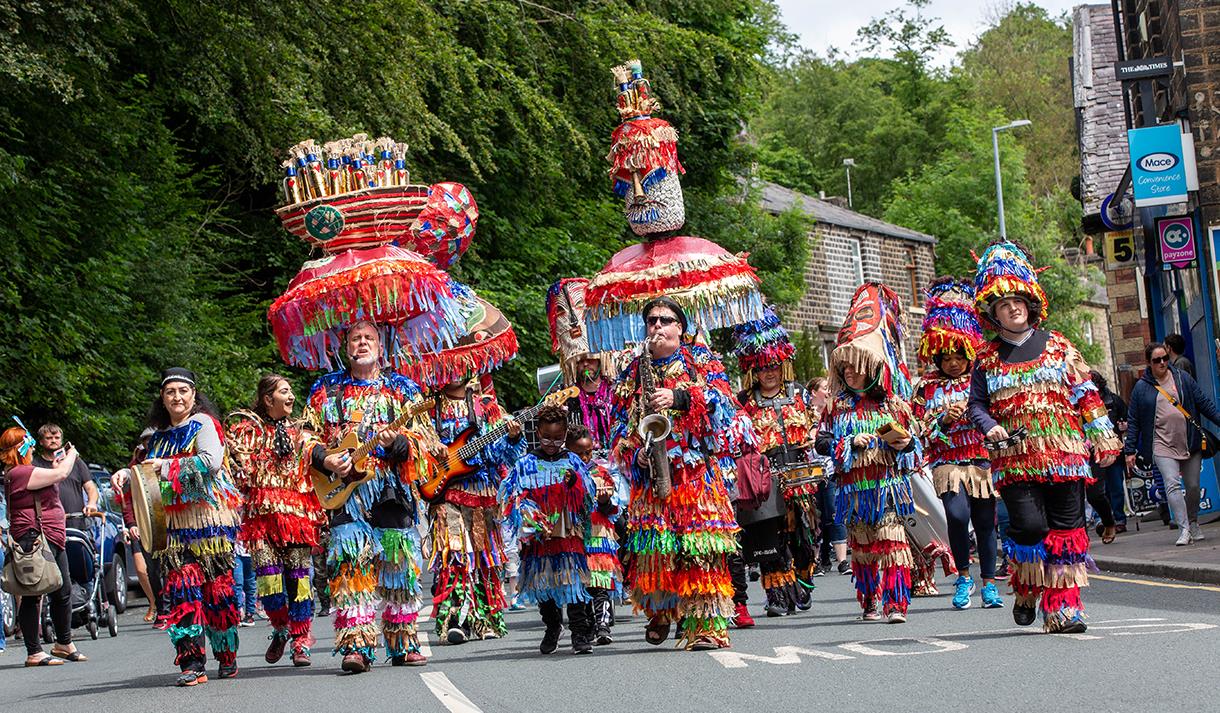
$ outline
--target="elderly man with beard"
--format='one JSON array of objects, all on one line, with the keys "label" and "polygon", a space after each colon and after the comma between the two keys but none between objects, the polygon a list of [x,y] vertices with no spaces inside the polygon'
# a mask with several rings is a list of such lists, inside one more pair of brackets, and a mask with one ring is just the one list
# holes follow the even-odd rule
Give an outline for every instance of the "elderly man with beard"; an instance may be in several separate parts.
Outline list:
[{"label": "elderly man with beard", "polygon": [[[376,439],[366,467],[375,475],[355,488],[342,507],[329,511],[330,541],[328,560],[331,569],[330,588],[334,608],[335,652],[343,655],[342,669],[355,674],[367,671],[374,659],[380,629],[393,666],[421,666],[427,663],[421,652],[415,624],[421,607],[419,573],[420,542],[416,524],[416,499],[411,482],[426,475],[436,466],[426,453],[436,445],[436,436],[423,420],[420,433],[402,429],[393,430],[388,426],[421,400],[420,389],[412,380],[380,366],[381,334],[374,324],[362,322],[351,327],[346,336],[346,353],[352,367],[322,376],[312,388],[304,414],[304,455],[314,469],[351,481],[361,478],[347,452],[327,453],[327,448],[354,428],[361,441]],[[381,608],[381,627],[374,617]]]}]

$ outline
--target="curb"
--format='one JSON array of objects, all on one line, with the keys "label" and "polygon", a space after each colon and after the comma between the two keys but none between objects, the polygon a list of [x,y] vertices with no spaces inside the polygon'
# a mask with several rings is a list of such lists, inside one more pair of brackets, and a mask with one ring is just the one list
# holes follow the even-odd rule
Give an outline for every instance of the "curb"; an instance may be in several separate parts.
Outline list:
[{"label": "curb", "polygon": [[1159,562],[1118,557],[1094,556],[1094,561],[1099,568],[1111,572],[1133,574],[1207,584],[1220,584],[1220,565],[1189,563]]}]

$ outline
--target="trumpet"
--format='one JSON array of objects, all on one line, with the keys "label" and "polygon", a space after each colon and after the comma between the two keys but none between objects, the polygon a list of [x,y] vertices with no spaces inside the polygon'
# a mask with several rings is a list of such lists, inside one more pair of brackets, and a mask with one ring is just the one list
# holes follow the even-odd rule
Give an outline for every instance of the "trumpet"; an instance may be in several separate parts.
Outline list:
[{"label": "trumpet", "polygon": [[656,388],[656,381],[651,365],[651,339],[647,339],[641,343],[638,365],[641,387],[641,410],[642,416],[637,427],[637,433],[644,441],[643,449],[648,459],[652,487],[655,495],[660,499],[667,499],[672,491],[672,482],[669,459],[665,443],[672,431],[672,423],[669,418],[652,410],[650,403]]}]

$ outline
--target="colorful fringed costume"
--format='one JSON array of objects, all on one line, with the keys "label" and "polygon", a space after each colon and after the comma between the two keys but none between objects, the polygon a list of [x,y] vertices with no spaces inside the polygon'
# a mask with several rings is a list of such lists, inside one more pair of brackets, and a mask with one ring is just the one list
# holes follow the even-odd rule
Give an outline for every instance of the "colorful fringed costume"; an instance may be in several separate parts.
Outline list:
[{"label": "colorful fringed costume", "polygon": [[[771,498],[755,510],[738,506],[737,519],[743,530],[743,549],[747,560],[759,562],[769,615],[788,614],[810,606],[813,573],[817,566],[818,510],[816,500],[818,484],[809,483],[788,487],[788,479],[806,473],[799,467],[810,462],[817,426],[806,390],[793,380],[791,357],[796,351],[775,313],[768,306],[762,320],[749,322],[734,328],[735,350],[743,376],[744,389],[739,395],[742,410],[751,420],[758,450],[767,456],[774,472],[781,474],[772,487]],[[778,389],[765,396],[757,372],[779,368]],[[745,600],[745,591],[736,594],[740,602]]]},{"label": "colorful fringed costume", "polygon": [[[683,621],[682,637],[689,648],[702,638],[718,646],[728,646],[727,626],[734,610],[727,557],[737,549],[736,536],[738,529],[718,459],[718,446],[735,410],[722,365],[706,347],[688,343],[668,357],[646,361],[634,359],[622,373],[616,386],[615,412],[618,423],[611,454],[630,477],[632,497],[627,516],[627,548],[634,558],[633,599],[635,611],[644,611],[656,624]],[[636,430],[642,415],[639,368],[652,368],[657,386],[684,394],[685,409],[670,409],[664,414],[672,420],[672,433],[665,442],[670,462],[672,492],[666,500],[658,497],[652,487],[648,470],[638,467],[637,456],[644,442]]]},{"label": "colorful fringed costume", "polygon": [[300,459],[297,449],[300,427],[288,419],[267,421],[252,413],[239,412],[241,418],[231,419],[227,435],[234,467],[233,476],[243,498],[242,522],[239,538],[249,550],[257,579],[257,592],[276,639],[283,641],[291,640],[294,651],[307,656],[312,645],[313,594],[310,586],[312,550],[319,547],[319,533],[325,522],[325,517],[311,484],[305,462]]},{"label": "colorful fringed costume", "polygon": [[[330,537],[328,560],[331,598],[334,606],[335,652],[346,656],[358,652],[368,661],[375,659],[379,630],[384,636],[387,654],[393,659],[420,652],[416,623],[421,606],[419,572],[420,546],[413,481],[430,476],[436,466],[427,455],[430,433],[426,421],[415,421],[415,431],[401,431],[389,447],[376,447],[369,456],[369,466],[377,475],[356,488],[341,509],[329,511]],[[312,386],[304,416],[304,457],[315,469],[324,470],[325,445],[334,443],[353,427],[362,442],[374,437],[378,427],[389,424],[422,399],[417,385],[405,376],[384,370],[376,380],[357,380],[344,370],[324,375]],[[381,624],[376,620],[380,608]]]},{"label": "colorful fringed costume", "polygon": [[237,535],[239,494],[224,468],[223,429],[217,420],[207,414],[195,414],[179,426],[155,431],[148,442],[148,458],[163,460],[161,492],[167,519],[168,547],[155,555],[166,573],[164,586],[171,609],[168,620],[170,638],[177,651],[176,663],[184,671],[204,672],[206,662],[205,635],[220,666],[236,670],[239,616],[233,578],[234,557],[233,546]]},{"label": "colorful fringed costume", "polygon": [[518,583],[519,596],[525,601],[538,604],[544,622],[550,630],[560,626],[562,621],[561,608],[566,606],[574,646],[582,642],[591,644],[593,634],[589,571],[585,545],[596,494],[596,487],[583,460],[571,452],[561,451],[552,457],[538,450],[520,458],[500,485],[499,496],[510,524],[520,530],[521,560]]},{"label": "colorful fringed costume", "polygon": [[1011,435],[1020,428],[1028,433],[1022,441],[994,452],[992,463],[995,484],[1007,506],[1010,518],[1009,539],[1003,544],[1013,567],[1010,583],[1016,596],[1014,619],[1029,611],[1029,620],[1040,596],[1045,629],[1050,632],[1085,630],[1080,588],[1087,585],[1088,543],[1084,515],[1084,488],[1091,478],[1090,453],[1099,461],[1122,450],[1099,392],[1090,380],[1089,368],[1073,345],[1060,334],[1032,328],[1046,316],[1046,300],[1032,267],[1021,249],[1010,243],[999,243],[988,249],[980,259],[975,283],[978,314],[992,329],[1000,327],[989,310],[1003,297],[1021,297],[1028,305],[1030,329],[1018,343],[998,337],[981,348],[972,374],[970,417],[984,435],[1000,425]]},{"label": "colorful fringed costume", "polygon": [[[903,522],[914,510],[910,478],[922,468],[922,453],[907,398],[912,390],[905,366],[900,359],[901,315],[895,294],[881,283],[865,283],[856,292],[830,361],[836,394],[829,410],[830,443],[837,474],[836,520],[847,526],[858,599],[868,616],[879,602],[884,614],[905,617],[910,597],[913,560]],[[901,452],[877,436],[880,428],[893,423],[913,436]],[[848,387],[841,374],[848,365],[868,381],[865,388],[857,392]],[[867,445],[856,445],[857,436],[867,436]]]},{"label": "colorful fringed costume", "polygon": [[[505,553],[499,525],[497,494],[505,469],[512,466],[524,452],[526,442],[523,437],[514,442],[503,436],[488,444],[472,462],[478,467],[473,473],[453,481],[430,509],[432,546],[431,570],[434,577],[433,615],[439,637],[456,625],[475,637],[504,636],[507,632],[502,611],[507,604],[497,570],[505,564]],[[447,445],[468,429],[474,428],[480,436],[493,429],[507,416],[492,396],[452,399],[441,393],[434,420],[441,442]]]},{"label": "colorful fringed costume", "polygon": [[604,632],[608,632],[614,621],[613,602],[621,598],[623,593],[623,569],[618,555],[619,543],[616,528],[620,515],[626,508],[630,498],[629,489],[625,481],[602,463],[594,462],[589,464],[590,475],[599,501],[590,514],[590,522],[586,533],[585,546],[589,571],[589,590],[592,597],[594,624],[599,636]]}]

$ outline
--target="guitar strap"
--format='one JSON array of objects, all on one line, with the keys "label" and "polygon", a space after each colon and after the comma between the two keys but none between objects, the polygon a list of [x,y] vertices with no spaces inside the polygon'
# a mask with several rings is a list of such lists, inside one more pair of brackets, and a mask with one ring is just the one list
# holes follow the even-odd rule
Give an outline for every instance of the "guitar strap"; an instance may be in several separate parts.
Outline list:
[{"label": "guitar strap", "polygon": [[[482,429],[482,421],[481,414],[475,410],[475,404],[472,389],[467,388],[464,398],[465,404],[470,422],[476,429],[476,434],[481,433]],[[434,425],[438,436],[442,433],[441,414],[443,403],[447,397],[440,391],[434,407]]]}]

